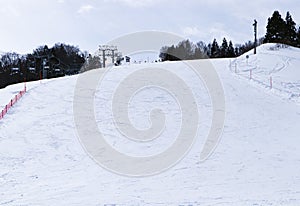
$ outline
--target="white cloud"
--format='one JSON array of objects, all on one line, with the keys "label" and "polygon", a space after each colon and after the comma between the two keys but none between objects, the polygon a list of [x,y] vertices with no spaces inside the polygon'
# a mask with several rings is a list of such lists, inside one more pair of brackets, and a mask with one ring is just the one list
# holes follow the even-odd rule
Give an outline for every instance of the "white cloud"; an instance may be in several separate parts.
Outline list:
[{"label": "white cloud", "polygon": [[91,5],[84,5],[80,7],[78,11],[79,14],[87,13],[94,9],[95,8]]},{"label": "white cloud", "polygon": [[194,26],[192,27],[184,27],[182,30],[184,36],[198,36],[202,34],[200,30],[199,31],[198,27]]},{"label": "white cloud", "polygon": [[[104,43],[118,36],[136,31],[153,30],[171,32],[182,36],[189,39],[194,42],[200,41],[211,42],[215,37],[220,44],[223,37],[230,39],[235,43],[242,43],[249,40],[253,40],[253,20],[257,18],[258,24],[258,37],[264,36],[268,17],[270,17],[275,9],[279,10],[283,17],[285,17],[286,11],[290,11],[293,18],[296,23],[300,24],[300,4],[295,4],[293,0],[255,0],[247,2],[240,0],[189,0],[185,1],[177,0],[172,1],[162,0],[77,0],[70,2],[67,0],[46,0],[42,1],[30,0],[23,1],[17,0],[0,0],[1,4],[0,9],[0,18],[3,28],[1,32],[0,45],[0,50],[9,51],[16,51],[20,53],[30,52],[37,46],[45,44],[53,44],[56,42],[73,42],[84,50],[94,51],[99,43]],[[99,20],[105,16],[107,20],[99,28]],[[47,9],[47,15],[45,15],[45,9]]]},{"label": "white cloud", "polygon": [[216,24],[213,24],[209,27],[203,26],[203,28],[195,27],[197,26],[188,27],[184,27],[182,30],[183,36],[186,38],[190,38],[188,39],[199,41],[199,40],[206,41],[210,41],[214,38],[217,38],[215,39],[220,40],[224,38],[225,36],[226,38],[229,36],[225,29],[223,24],[218,23],[214,23]]},{"label": "white cloud", "polygon": [[1,13],[7,16],[19,17],[20,16],[20,12],[14,7],[10,5],[6,5],[8,6],[5,6],[0,9],[0,13]]},{"label": "white cloud", "polygon": [[112,1],[116,3],[121,3],[126,5],[130,7],[136,8],[141,7],[147,7],[160,3],[162,3],[162,0],[104,0],[107,2],[112,2]]}]

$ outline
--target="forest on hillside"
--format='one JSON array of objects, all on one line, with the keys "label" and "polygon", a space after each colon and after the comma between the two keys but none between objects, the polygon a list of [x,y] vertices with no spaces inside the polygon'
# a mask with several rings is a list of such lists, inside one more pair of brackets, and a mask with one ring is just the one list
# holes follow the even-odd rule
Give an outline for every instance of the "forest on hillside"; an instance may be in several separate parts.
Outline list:
[{"label": "forest on hillside", "polygon": [[[190,60],[194,59],[215,58],[221,58],[236,57],[254,48],[255,42],[249,41],[243,44],[235,44],[234,46],[232,41],[225,38],[224,37],[221,46],[215,38],[212,43],[207,44],[201,41],[194,43],[188,40],[184,40],[176,45],[166,46],[162,47],[160,53],[160,57],[163,61]],[[269,19],[266,28],[266,33],[264,37],[258,39],[257,45],[264,43],[280,43],[296,47],[300,47],[300,26],[296,29],[296,24],[289,12],[286,13],[285,19],[283,19],[278,11],[274,11],[273,15]]]},{"label": "forest on hillside", "polygon": [[38,47],[30,54],[22,55],[12,52],[5,53],[1,56],[0,61],[0,89],[8,85],[20,82],[38,80],[42,78],[53,78],[62,76],[70,74],[76,74],[80,69],[85,62],[86,54],[81,51],[78,47],[61,43],[56,43],[53,47],[49,48],[47,45]]}]

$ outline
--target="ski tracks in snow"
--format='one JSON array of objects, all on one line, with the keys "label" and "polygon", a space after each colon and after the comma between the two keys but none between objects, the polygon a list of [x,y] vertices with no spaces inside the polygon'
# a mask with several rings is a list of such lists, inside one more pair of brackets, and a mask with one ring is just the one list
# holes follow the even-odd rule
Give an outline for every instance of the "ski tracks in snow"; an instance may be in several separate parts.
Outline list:
[{"label": "ski tracks in snow", "polygon": [[[230,71],[235,73],[242,77],[250,80],[255,84],[260,87],[262,87],[286,99],[296,102],[300,103],[300,80],[295,79],[295,74],[294,70],[299,68],[294,68],[295,63],[291,64],[292,61],[300,61],[300,60],[293,56],[285,55],[281,53],[277,54],[273,54],[271,51],[264,50],[255,55],[249,54],[247,60],[246,54],[233,60],[231,60],[229,65]],[[284,49],[282,49],[284,53]]]}]

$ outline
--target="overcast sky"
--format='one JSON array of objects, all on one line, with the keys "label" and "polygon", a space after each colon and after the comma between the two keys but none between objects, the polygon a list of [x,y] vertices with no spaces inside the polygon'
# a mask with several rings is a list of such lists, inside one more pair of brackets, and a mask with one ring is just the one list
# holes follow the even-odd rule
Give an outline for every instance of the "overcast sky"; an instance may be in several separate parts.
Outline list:
[{"label": "overcast sky", "polygon": [[61,42],[79,46],[81,50],[86,50],[92,53],[96,50],[99,44],[104,44],[109,41],[125,34],[140,31],[153,30],[171,32],[190,39],[195,42],[201,40],[207,42],[211,42],[215,36],[219,42],[224,37],[233,40],[233,43],[242,43],[253,39],[253,20],[257,18],[258,24],[258,36],[264,36],[267,18],[271,16],[274,10],[279,10],[284,19],[287,11],[289,10],[295,22],[300,24],[300,5],[299,0],[254,0],[250,1],[240,0],[123,0],[0,0],[0,21],[1,25],[0,36],[0,51],[15,51],[22,54],[30,52],[38,46],[46,44],[52,46],[57,42]]}]

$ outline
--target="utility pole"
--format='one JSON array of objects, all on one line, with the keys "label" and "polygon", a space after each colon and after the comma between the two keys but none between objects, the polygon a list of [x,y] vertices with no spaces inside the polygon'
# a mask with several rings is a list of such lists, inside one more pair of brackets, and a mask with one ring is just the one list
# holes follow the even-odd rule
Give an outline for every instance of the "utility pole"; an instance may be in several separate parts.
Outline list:
[{"label": "utility pole", "polygon": [[255,18],[254,22],[253,27],[254,25],[254,54],[256,54],[257,40],[257,22]]}]

